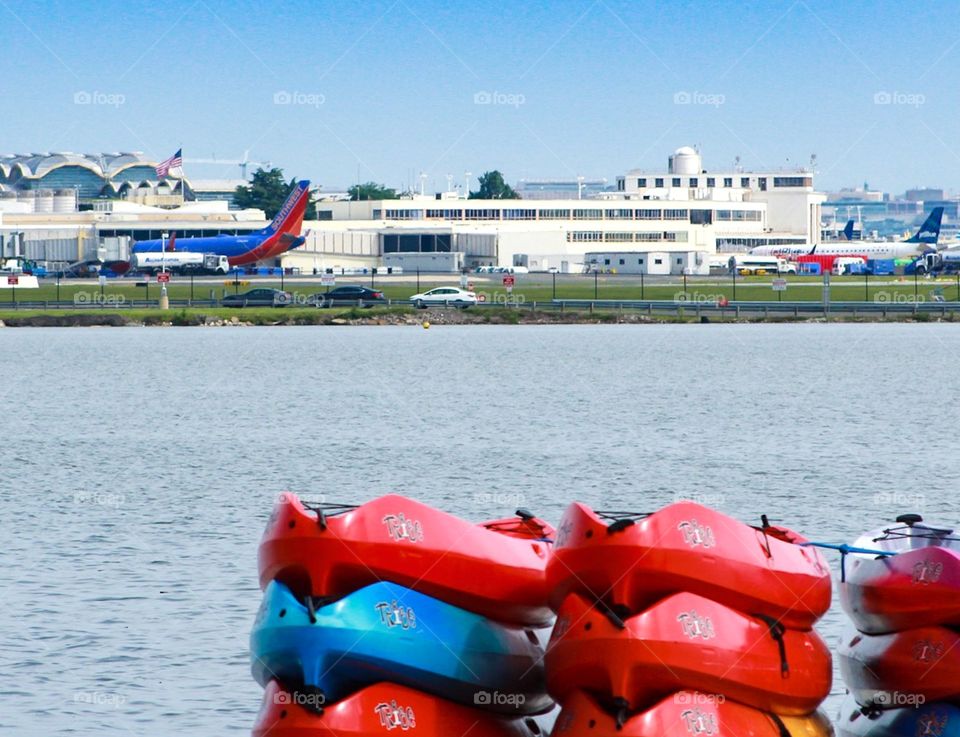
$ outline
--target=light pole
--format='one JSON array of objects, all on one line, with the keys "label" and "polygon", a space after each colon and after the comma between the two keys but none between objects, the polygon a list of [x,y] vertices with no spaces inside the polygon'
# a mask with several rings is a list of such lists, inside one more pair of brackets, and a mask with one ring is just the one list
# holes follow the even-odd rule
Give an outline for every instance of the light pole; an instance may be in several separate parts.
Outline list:
[{"label": "light pole", "polygon": [[164,310],[169,309],[169,299],[167,291],[166,281],[165,250],[166,241],[169,237],[169,233],[165,231],[161,233],[161,272],[164,276],[161,279],[161,292],[159,302],[159,309]]},{"label": "light pole", "polygon": [[465,180],[465,184],[464,199],[468,199],[470,194],[470,177],[472,176],[472,172],[466,171],[464,173]]}]

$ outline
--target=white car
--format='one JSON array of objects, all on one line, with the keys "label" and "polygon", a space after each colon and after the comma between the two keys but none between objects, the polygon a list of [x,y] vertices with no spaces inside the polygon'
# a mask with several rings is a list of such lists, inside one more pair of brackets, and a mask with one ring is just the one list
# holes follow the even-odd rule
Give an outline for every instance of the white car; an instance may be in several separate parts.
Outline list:
[{"label": "white car", "polygon": [[410,299],[411,303],[417,308],[424,309],[430,306],[451,306],[464,309],[477,304],[478,300],[476,293],[453,287],[438,287],[425,292],[413,295]]}]

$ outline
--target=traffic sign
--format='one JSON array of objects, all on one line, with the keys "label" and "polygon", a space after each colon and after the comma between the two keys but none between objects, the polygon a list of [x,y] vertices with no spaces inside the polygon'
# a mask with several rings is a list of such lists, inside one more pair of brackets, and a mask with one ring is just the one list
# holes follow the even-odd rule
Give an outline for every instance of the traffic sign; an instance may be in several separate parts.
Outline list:
[{"label": "traffic sign", "polygon": [[157,274],[157,281],[160,283],[168,283],[170,280],[170,276],[169,272],[161,272]]},{"label": "traffic sign", "polygon": [[773,279],[772,285],[772,289],[779,292],[786,291],[787,287],[787,283],[786,279],[781,278]]},{"label": "traffic sign", "polygon": [[508,287],[512,287],[515,283],[515,277],[511,274],[505,274],[502,280],[503,286]]},{"label": "traffic sign", "polygon": [[321,286],[335,286],[335,275],[331,274],[323,273],[321,276]]},{"label": "traffic sign", "polygon": [[17,276],[12,276],[12,275],[7,277],[7,282],[9,286],[15,286],[19,284],[19,277]]}]

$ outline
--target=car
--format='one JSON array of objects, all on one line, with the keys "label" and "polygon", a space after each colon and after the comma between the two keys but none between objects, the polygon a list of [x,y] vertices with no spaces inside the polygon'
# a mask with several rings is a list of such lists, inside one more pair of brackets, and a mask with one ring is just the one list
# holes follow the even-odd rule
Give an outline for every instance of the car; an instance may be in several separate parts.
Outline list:
[{"label": "car", "polygon": [[285,307],[293,302],[293,296],[288,292],[270,288],[256,288],[243,293],[225,296],[221,301],[222,307]]},{"label": "car", "polygon": [[318,307],[351,306],[371,307],[375,305],[388,303],[383,292],[368,287],[351,285],[344,285],[330,290],[329,292],[313,294],[307,298],[307,304]]},{"label": "car", "polygon": [[418,309],[424,309],[430,306],[452,306],[457,308],[464,309],[477,304],[478,300],[477,295],[473,292],[453,287],[438,287],[425,292],[413,295],[410,299],[411,303]]}]

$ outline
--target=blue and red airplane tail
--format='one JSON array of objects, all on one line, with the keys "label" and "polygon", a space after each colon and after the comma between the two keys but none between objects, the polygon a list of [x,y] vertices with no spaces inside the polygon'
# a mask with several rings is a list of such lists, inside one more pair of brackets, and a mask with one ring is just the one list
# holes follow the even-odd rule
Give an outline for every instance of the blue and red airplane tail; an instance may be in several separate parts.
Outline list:
[{"label": "blue and red airplane tail", "polygon": [[309,200],[309,180],[300,180],[291,192],[274,218],[266,228],[259,232],[264,235],[273,235],[277,233],[284,233],[299,236]]}]

